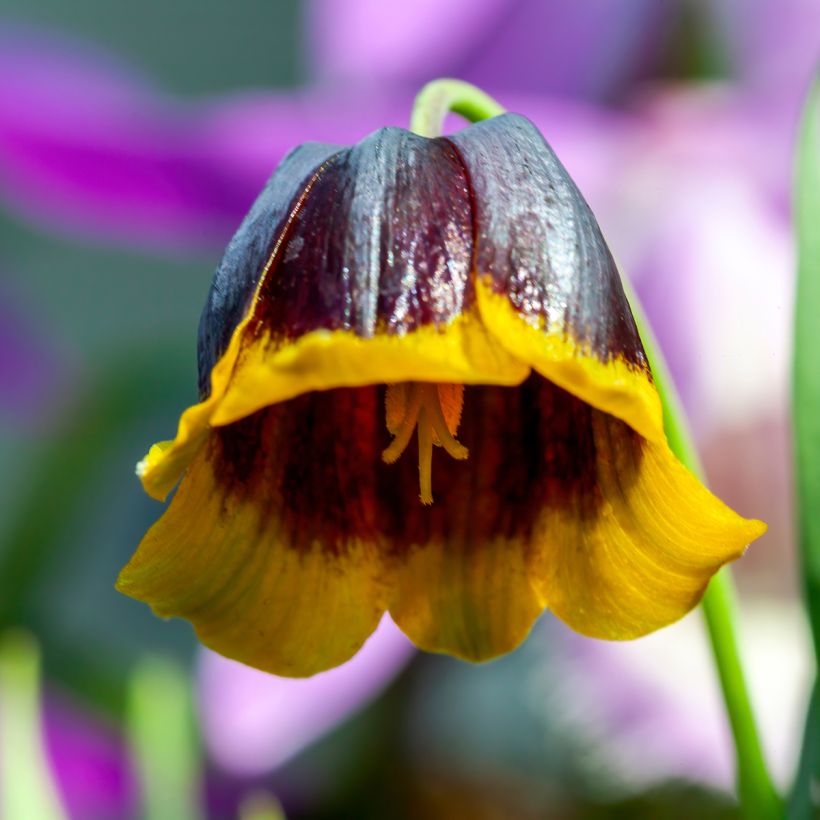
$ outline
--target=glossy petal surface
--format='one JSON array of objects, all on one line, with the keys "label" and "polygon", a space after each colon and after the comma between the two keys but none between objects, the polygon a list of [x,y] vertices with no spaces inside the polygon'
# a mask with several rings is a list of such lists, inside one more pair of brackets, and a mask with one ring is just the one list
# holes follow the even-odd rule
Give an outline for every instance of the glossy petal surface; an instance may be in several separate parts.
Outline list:
[{"label": "glossy petal surface", "polygon": [[215,274],[200,324],[198,348],[200,393],[204,398],[210,391],[210,374],[218,359],[225,353],[232,334],[247,312],[268,262],[290,218],[312,178],[326,161],[341,149],[336,146],[308,142],[293,150],[282,162],[259,195],[228,246]]}]

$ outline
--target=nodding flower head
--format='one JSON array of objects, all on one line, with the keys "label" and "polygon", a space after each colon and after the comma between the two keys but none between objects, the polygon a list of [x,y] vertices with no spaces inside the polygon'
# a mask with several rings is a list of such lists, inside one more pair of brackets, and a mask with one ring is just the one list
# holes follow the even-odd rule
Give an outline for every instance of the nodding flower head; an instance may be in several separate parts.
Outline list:
[{"label": "nodding flower head", "polygon": [[396,128],[381,129],[351,148],[309,143],[294,150],[275,172],[231,242],[216,273],[199,329],[200,402],[183,412],[175,440],[154,445],[137,469],[147,493],[161,500],[181,481],[173,499],[120,576],[119,589],[150,604],[158,615],[189,618],[203,643],[228,656],[275,673],[299,676],[327,669],[353,656],[387,611],[418,647],[476,661],[514,649],[545,607],[585,635],[616,640],[640,636],[680,618],[698,602],[711,576],[766,528],[738,516],[704,488],[671,454],[664,432],[661,403],[615,264],[588,205],[542,136],[528,120],[508,113],[446,137],[427,138]]}]

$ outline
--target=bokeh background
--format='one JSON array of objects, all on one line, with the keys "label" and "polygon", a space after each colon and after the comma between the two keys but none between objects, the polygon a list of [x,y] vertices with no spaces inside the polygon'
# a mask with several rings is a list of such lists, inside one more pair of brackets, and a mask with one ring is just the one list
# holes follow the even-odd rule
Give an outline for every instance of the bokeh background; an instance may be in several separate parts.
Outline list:
[{"label": "bokeh background", "polygon": [[184,622],[162,622],[113,590],[114,578],[161,507],[143,495],[132,471],[148,444],[172,432],[179,411],[195,399],[195,338],[198,315],[222,249],[263,183],[287,150],[305,140],[352,143],[383,124],[406,126],[413,94],[426,80],[445,74],[475,82],[539,125],[589,200],[621,266],[642,297],[683,396],[714,490],[743,514],[768,520],[770,531],[735,567],[742,601],[743,645],[767,753],[780,786],[788,787],[797,757],[813,668],[795,568],[787,398],[794,255],[790,207],[793,149],[799,110],[820,52],[819,0],[338,0],[181,0],[115,4],[102,0],[2,0],[0,20],[0,810],[7,818],[275,818],[280,804],[291,818],[734,817],[731,743],[699,613],[641,641],[615,645],[584,640],[545,614],[521,650],[483,667],[416,653],[388,621],[349,665],[307,681],[287,681],[250,670],[203,651]]}]

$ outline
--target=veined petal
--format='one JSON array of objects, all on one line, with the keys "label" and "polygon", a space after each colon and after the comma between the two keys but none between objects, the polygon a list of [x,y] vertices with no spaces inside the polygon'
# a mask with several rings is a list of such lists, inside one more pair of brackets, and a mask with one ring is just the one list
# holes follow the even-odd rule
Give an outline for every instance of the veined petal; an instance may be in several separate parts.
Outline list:
[{"label": "veined petal", "polygon": [[213,414],[230,380],[240,349],[241,329],[246,321],[260,281],[289,219],[297,208],[301,197],[323,164],[339,151],[337,146],[309,142],[293,150],[275,171],[238,229],[216,271],[200,323],[198,346],[199,388],[202,401],[186,410],[181,416],[175,440],[156,443],[136,469],[147,493],[160,501],[166,497],[206,439]]},{"label": "veined petal", "polygon": [[303,676],[340,664],[352,656],[376,627],[384,610],[375,504],[374,465],[380,463],[380,446],[374,428],[380,409],[375,389],[309,395],[275,406],[235,424],[212,430],[162,518],[152,527],[118,580],[118,590],[149,603],[159,616],[181,616],[192,622],[202,643],[225,655],[278,675]]},{"label": "veined petal", "polygon": [[530,425],[520,401],[522,387],[467,386],[458,438],[471,450],[469,459],[462,463],[435,453],[432,474],[434,504],[428,507],[413,502],[419,475],[410,459],[401,459],[391,467],[393,478],[382,494],[395,494],[382,500],[385,507],[401,510],[394,527],[392,560],[390,612],[398,626],[422,649],[452,654],[467,660],[486,660],[509,651],[523,641],[545,604],[529,578],[532,525],[541,505],[531,490],[531,479],[536,467],[525,431]]},{"label": "veined petal", "polygon": [[592,212],[563,166],[535,127],[522,116],[507,114],[468,128],[450,137],[465,164],[473,190],[477,244],[475,255],[477,297],[482,321],[505,349],[555,383],[598,408],[625,421],[648,440],[664,440],[661,405],[652,381],[647,360],[615,265]]},{"label": "veined petal", "polygon": [[579,344],[570,333],[537,326],[527,321],[506,296],[494,292],[485,279],[476,283],[477,300],[483,324],[493,335],[501,347],[554,383],[591,405],[626,422],[644,437],[655,442],[665,442],[661,402],[648,368],[638,367],[619,357],[602,360],[585,344]]},{"label": "veined petal", "polygon": [[678,619],[697,603],[711,575],[765,530],[762,523],[741,519],[702,487],[674,458],[664,443],[649,442],[625,424],[534,373],[518,386],[467,385],[458,437],[471,452],[466,462],[433,453],[432,506],[418,504],[418,468],[411,458],[385,465],[379,455],[390,437],[384,424],[384,389],[373,386],[312,392],[276,405],[233,424],[213,429],[163,518],[148,535],[120,580],[120,589],[151,603],[158,613],[192,619],[203,642],[229,656],[283,674],[304,674],[339,663],[367,636],[384,607],[418,647],[481,661],[509,651],[522,641],[545,605],[580,632],[606,638],[636,637]]},{"label": "veined petal", "polygon": [[198,362],[200,395],[205,398],[211,391],[209,382],[211,370],[226,351],[233,333],[247,314],[258,287],[289,223],[304,197],[329,161],[342,150],[339,146],[320,143],[306,143],[291,151],[277,168],[256,200],[229,244],[216,271],[200,321],[198,347]]},{"label": "veined petal", "polygon": [[[647,441],[620,420],[598,410],[534,373],[519,387],[479,386],[466,389],[459,438],[471,451],[469,463],[440,459],[433,470],[435,504],[431,508],[406,506],[395,540],[389,611],[398,625],[423,649],[444,652],[473,660],[484,660],[508,651],[522,641],[545,606],[577,630],[596,637],[616,639],[637,637],[679,619],[698,602],[711,576],[721,565],[740,556],[747,545],[766,529],[760,522],[745,520],[726,507],[680,465],[665,445]],[[393,486],[401,495],[411,493],[412,471],[400,462]]]},{"label": "veined petal", "polygon": [[[767,530],[763,522],[741,518],[713,495],[674,457],[665,441],[650,442],[633,431],[625,423],[586,404],[545,381],[525,385],[533,391],[528,400],[539,407],[540,426],[562,432],[567,453],[573,453],[577,464],[573,469],[586,476],[559,504],[548,498],[533,534],[532,577],[547,606],[572,628],[591,637],[615,639],[636,638],[679,619],[698,603],[712,575],[724,564],[741,556],[747,545]],[[548,462],[555,451],[548,445],[544,456]]]}]

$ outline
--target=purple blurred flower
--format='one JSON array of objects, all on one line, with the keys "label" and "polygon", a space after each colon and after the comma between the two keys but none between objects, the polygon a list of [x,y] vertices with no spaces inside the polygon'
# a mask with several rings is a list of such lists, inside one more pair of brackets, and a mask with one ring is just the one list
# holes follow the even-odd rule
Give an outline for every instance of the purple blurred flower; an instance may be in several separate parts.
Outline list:
[{"label": "purple blurred flower", "polygon": [[453,75],[488,88],[600,98],[624,89],[663,49],[663,38],[676,4],[641,0],[583,0],[448,0],[419,0],[413,3],[387,3],[382,0],[314,0],[309,6],[310,47],[320,80],[336,83],[355,82],[372,86],[392,82],[416,86],[440,75]]},{"label": "purple blurred flower", "polygon": [[387,686],[409,660],[414,651],[411,643],[386,616],[356,656],[345,664],[307,679],[283,678],[261,672],[205,650],[200,658],[200,712],[205,739],[212,756],[221,767],[236,774],[251,775],[271,771],[286,762],[368,702]]},{"label": "purple blurred flower", "polygon": [[622,185],[600,218],[617,258],[635,282],[682,392],[688,415],[699,434],[706,437],[730,426],[742,426],[782,413],[786,405],[791,302],[794,262],[788,201],[790,182],[791,137],[794,125],[778,107],[731,95],[728,89],[696,92],[666,90],[644,101],[639,116],[643,127],[622,157]]},{"label": "purple blurred flower", "polygon": [[[695,613],[676,624],[637,641],[623,643],[589,642],[565,632],[554,646],[559,651],[548,671],[551,693],[550,714],[559,716],[576,742],[588,748],[590,769],[609,773],[610,789],[621,794],[640,791],[668,780],[681,779],[704,783],[730,792],[734,790],[734,757],[730,730],[700,618]],[[744,609],[745,633],[755,637],[742,645],[752,696],[766,754],[777,780],[786,788],[793,771],[800,745],[805,706],[812,684],[810,637],[800,606],[769,603]]]},{"label": "purple blurred flower", "polygon": [[781,98],[788,97],[794,105],[805,95],[812,73],[817,69],[820,58],[820,4],[813,0],[723,0],[723,2],[704,4],[704,8],[708,13],[729,53],[736,74],[757,90]]},{"label": "purple blurred flower", "polygon": [[46,748],[55,780],[63,802],[71,818],[109,818],[134,816],[137,804],[137,788],[123,744],[114,731],[89,715],[80,712],[57,698],[51,698],[45,704],[44,717]]},{"label": "purple blurred flower", "polygon": [[67,380],[65,368],[61,366],[60,357],[47,341],[30,312],[25,310],[7,283],[0,282],[0,422],[6,415],[16,422],[33,423],[54,416],[63,402],[60,389]]},{"label": "purple blurred flower", "polygon": [[[413,91],[390,92],[358,91],[343,95],[329,91],[309,91],[288,95],[252,94],[189,106],[163,98],[128,71],[111,67],[110,60],[39,36],[24,36],[0,29],[0,71],[6,78],[0,89],[0,196],[7,207],[51,228],[144,246],[149,243],[180,248],[221,248],[228,239],[274,167],[292,147],[309,140],[349,143],[384,125],[407,126]],[[518,95],[507,100],[513,110],[525,111],[546,133],[582,186],[601,178],[594,172],[609,161],[626,131],[621,118],[581,106]]]},{"label": "purple blurred flower", "polygon": [[196,111],[186,116],[115,62],[59,39],[4,28],[0,32],[0,73],[5,78],[0,86],[0,194],[7,207],[36,220],[46,220],[67,230],[89,232],[107,241],[117,237],[140,241],[146,238],[166,244],[217,243],[232,230],[237,216],[253,198],[256,186],[245,177],[229,174],[230,168],[216,160]]},{"label": "purple blurred flower", "polygon": [[336,84],[352,82],[373,87],[393,83],[418,85],[440,75],[454,75],[494,90],[519,90],[600,99],[627,92],[632,83],[657,72],[685,14],[697,14],[704,37],[703,47],[715,50],[719,62],[726,57],[733,76],[750,86],[795,100],[802,95],[820,55],[820,6],[813,0],[732,0],[692,5],[679,0],[658,3],[647,0],[584,0],[420,0],[411,4],[384,3],[379,0],[313,0],[308,7],[308,37],[318,79]]}]

